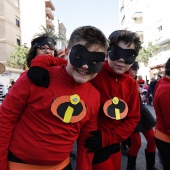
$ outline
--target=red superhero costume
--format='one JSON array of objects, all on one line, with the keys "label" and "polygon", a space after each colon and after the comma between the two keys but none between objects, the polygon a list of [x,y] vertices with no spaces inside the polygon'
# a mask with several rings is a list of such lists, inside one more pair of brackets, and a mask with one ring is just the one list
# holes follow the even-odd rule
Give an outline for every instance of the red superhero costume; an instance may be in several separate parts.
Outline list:
[{"label": "red superhero costume", "polygon": [[[98,120],[98,128],[101,132],[102,140],[102,151],[108,150],[112,156],[112,161],[115,169],[120,169],[120,142],[125,140],[131,135],[140,119],[140,111],[138,91],[137,84],[133,78],[129,75],[125,73],[121,75],[115,74],[106,61],[103,65],[102,70],[98,74],[91,82],[96,88],[100,93],[100,108]],[[121,118],[115,119],[110,118],[104,114],[103,109],[103,105],[109,100],[114,98],[115,97],[122,100],[127,104],[128,108],[128,112],[125,118]],[[32,66],[39,66],[49,70],[49,66],[57,65],[62,64],[59,62],[67,62],[49,56],[42,58],[37,56],[32,62]],[[96,157],[97,163],[104,162]],[[105,155],[101,152],[102,154],[101,158]],[[105,169],[109,169],[109,167],[104,167]],[[99,165],[102,170],[101,164],[99,164]],[[117,149],[118,144],[119,148]],[[95,153],[95,155],[97,154],[99,153]],[[115,155],[114,157],[114,153],[116,153]],[[116,148],[113,147],[116,146]]]},{"label": "red superhero costume", "polygon": [[[100,152],[96,152],[95,155],[93,162],[95,164],[93,168],[95,170],[101,168],[103,165],[103,168],[108,165],[110,164],[106,163],[106,165],[103,160],[105,159],[105,158],[100,160],[100,155],[104,155],[105,152],[109,153],[112,159],[113,165],[115,170],[120,169],[120,164],[121,160],[120,155],[120,149],[117,149],[118,143],[120,148],[120,143],[128,138],[134,130],[140,118],[139,111],[139,98],[138,94],[137,85],[135,81],[127,74],[118,75],[114,73],[112,69],[109,66],[107,62],[105,62],[102,69],[98,74],[91,82],[100,92],[101,98],[100,105],[101,105],[99,113],[98,122],[98,127],[100,131],[101,129],[102,135],[102,144],[103,148]],[[128,112],[125,118],[118,120],[107,117],[103,112],[103,106],[105,102],[114,97],[118,97],[120,99],[124,100],[125,102],[128,106]],[[108,170],[108,168],[112,168],[112,164],[110,167],[106,167]],[[107,162],[107,153],[106,154],[106,160]]]},{"label": "red superhero costume", "polygon": [[165,76],[159,80],[155,90],[154,102],[153,102],[156,115],[156,119],[155,136],[155,140],[157,148],[161,157],[162,162],[164,170],[169,170],[170,168],[169,157],[170,159],[170,102],[169,98],[170,94],[170,79],[168,71],[167,71],[169,67],[169,63],[170,59],[169,58],[165,65],[165,74],[168,76]]},{"label": "red superhero costume", "polygon": [[105,62],[102,69],[98,74],[91,82],[100,92],[101,97],[101,101],[100,102],[101,106],[108,100],[114,97],[118,97],[118,98],[123,100],[127,103],[128,107],[128,113],[125,119],[115,120],[117,119],[111,119],[104,114],[103,112],[103,108],[100,109],[98,121],[99,129],[103,132],[102,135],[102,143],[103,147],[106,146],[119,142],[120,142],[128,138],[129,136],[134,130],[140,118],[139,113],[139,98],[138,94],[137,85],[135,81],[127,74],[118,75],[114,73],[112,69],[109,66],[107,62]]},{"label": "red superhero costume", "polygon": [[[165,76],[161,79],[159,81],[158,85],[156,87],[155,92],[154,103],[154,107],[156,114],[156,130],[157,130],[169,136],[169,140],[170,138],[170,117],[169,110],[170,102],[169,98],[170,94],[169,88],[170,90],[170,79]],[[162,140],[164,139],[159,139]],[[170,139],[169,142],[170,144]]]},{"label": "red superhero costume", "polygon": [[[8,150],[13,153],[13,155],[28,164],[39,165],[54,165],[59,164],[68,157],[72,149],[73,143],[77,138],[78,147],[77,166],[77,170],[90,170],[92,162],[93,154],[91,153],[87,153],[87,148],[84,147],[84,142],[89,136],[90,131],[97,130],[97,118],[100,100],[100,96],[98,92],[89,82],[82,84],[76,83],[72,77],[67,73],[64,64],[63,66],[50,68],[50,84],[48,89],[37,86],[28,79],[27,74],[23,74],[17,81],[6,97],[3,103],[0,107],[0,170],[7,170],[7,161]],[[66,116],[61,115],[59,109],[61,108],[65,108]],[[58,104],[53,102],[58,98],[64,96]],[[68,109],[72,111],[72,115],[66,114]],[[79,116],[77,120],[75,116],[79,114],[80,111],[83,117]],[[71,115],[74,119],[71,120]],[[63,101],[66,99],[71,99],[69,100]],[[76,110],[78,106],[78,113]],[[52,106],[52,112],[51,109],[51,104]]]}]

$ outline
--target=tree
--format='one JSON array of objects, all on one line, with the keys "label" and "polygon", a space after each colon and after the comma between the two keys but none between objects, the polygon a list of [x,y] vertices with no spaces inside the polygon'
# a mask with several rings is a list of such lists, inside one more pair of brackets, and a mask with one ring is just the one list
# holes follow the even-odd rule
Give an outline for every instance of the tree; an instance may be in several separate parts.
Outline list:
[{"label": "tree", "polygon": [[15,51],[11,53],[10,58],[7,62],[7,64],[9,67],[16,68],[20,68],[24,69],[26,60],[26,56],[28,53],[29,49],[22,45],[23,46],[16,45],[15,49],[13,50]]},{"label": "tree", "polygon": [[153,45],[153,43],[152,42],[148,42],[147,46],[142,48],[139,53],[138,58],[137,56],[137,61],[143,62],[143,63],[147,64],[150,58],[154,56],[155,53],[159,51],[160,47],[159,45]]},{"label": "tree", "polygon": [[63,36],[56,33],[55,34],[55,30],[53,26],[52,28],[47,27],[47,28],[41,25],[41,30],[40,28],[41,32],[40,33],[36,33],[35,36],[36,37],[40,36],[44,34],[46,34],[50,37],[55,41],[57,42],[58,40],[62,40],[63,38]]}]

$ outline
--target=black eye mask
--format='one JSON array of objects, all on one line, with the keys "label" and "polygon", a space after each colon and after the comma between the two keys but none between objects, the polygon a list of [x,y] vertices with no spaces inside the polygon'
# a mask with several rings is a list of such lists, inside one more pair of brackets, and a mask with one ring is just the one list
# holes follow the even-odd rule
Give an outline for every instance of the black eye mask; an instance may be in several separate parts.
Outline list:
[{"label": "black eye mask", "polygon": [[112,45],[111,47],[110,45],[110,48],[108,52],[109,52],[109,56],[110,60],[114,61],[116,60],[120,60],[118,59],[122,58],[126,64],[131,64],[135,61],[137,54],[135,50],[131,49],[123,49],[120,47],[116,45]]},{"label": "black eye mask", "polygon": [[78,68],[79,68],[83,65],[88,65],[88,70],[92,73],[96,73],[100,71],[102,67],[102,64],[105,58],[105,54],[102,52],[89,52],[85,47],[85,46],[78,44],[74,46],[73,46],[70,53],[69,57],[70,59],[70,63],[74,66]]},{"label": "black eye mask", "polygon": [[46,46],[44,45],[46,45],[50,47],[50,48],[55,46],[55,41],[52,39],[48,37],[44,37],[46,38],[41,39],[38,41],[34,43],[34,47]]}]

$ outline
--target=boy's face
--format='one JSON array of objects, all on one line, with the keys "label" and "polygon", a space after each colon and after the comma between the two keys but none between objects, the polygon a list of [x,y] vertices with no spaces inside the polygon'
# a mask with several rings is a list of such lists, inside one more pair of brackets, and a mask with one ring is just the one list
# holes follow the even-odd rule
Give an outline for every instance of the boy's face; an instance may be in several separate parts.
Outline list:
[{"label": "boy's face", "polygon": [[[94,73],[89,70],[89,66],[87,64],[83,64],[81,67],[77,67],[73,66],[70,62],[70,58],[68,56],[68,63],[66,67],[67,72],[72,76],[77,83],[84,83],[89,81],[95,77],[98,73]],[[99,45],[95,44],[87,48],[88,51],[91,52],[100,52],[104,53],[104,49],[102,49]],[[84,41],[80,41],[76,44],[75,45],[79,44],[85,46],[86,42]]]},{"label": "boy's face", "polygon": [[[124,59],[121,58],[117,60],[110,60],[109,56],[108,59],[108,63],[112,70],[117,74],[122,74],[129,70],[133,63],[131,64],[126,64],[124,60]],[[120,42],[119,42],[118,46],[122,48],[123,49],[133,49],[134,51],[135,45],[132,43],[129,47],[128,45],[130,44],[126,44],[122,41]]]}]

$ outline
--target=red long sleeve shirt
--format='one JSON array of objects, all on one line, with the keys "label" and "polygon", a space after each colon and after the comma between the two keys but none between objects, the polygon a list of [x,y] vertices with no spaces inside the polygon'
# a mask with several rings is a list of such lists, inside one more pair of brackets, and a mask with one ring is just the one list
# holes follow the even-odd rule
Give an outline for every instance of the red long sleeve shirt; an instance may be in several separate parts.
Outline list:
[{"label": "red long sleeve shirt", "polygon": [[[119,75],[115,74],[108,64],[108,62],[104,62],[102,70],[99,73],[91,82],[98,90],[100,93],[100,105],[101,105],[99,113],[98,122],[98,127],[102,132],[102,144],[103,146],[107,146],[116,143],[126,140],[131,134],[134,130],[137,124],[140,119],[140,109],[139,102],[138,87],[136,82],[129,74],[125,74]],[[127,116],[123,119],[119,120],[113,119],[111,119],[104,114],[103,110],[103,106],[105,102],[114,97],[118,97],[118,98],[123,100],[127,103],[128,107],[128,112]]]},{"label": "red long sleeve shirt", "polygon": [[165,134],[170,135],[170,102],[169,98],[170,94],[170,78],[164,77],[163,78],[159,80],[159,82],[156,87],[154,98],[154,107],[156,115],[156,129]]},{"label": "red long sleeve shirt", "polygon": [[[109,67],[107,60],[103,65],[102,69],[95,78],[90,81],[94,86],[100,93],[100,108],[98,120],[98,127],[102,132],[102,143],[103,147],[106,146],[126,140],[132,133],[136,127],[140,119],[140,104],[138,90],[138,86],[136,82],[130,75],[125,73],[120,75],[114,73],[114,71]],[[128,107],[128,112],[127,116],[123,119],[119,120],[115,120],[111,119],[104,114],[103,110],[103,106],[105,102],[114,97],[118,97],[118,98],[123,100],[127,103]],[[45,68],[45,69],[49,69],[49,67],[55,65],[59,65],[66,62],[57,58],[52,57],[48,56],[43,57],[43,60],[40,55],[40,57],[36,57],[33,61],[31,66],[39,66]]]},{"label": "red long sleeve shirt", "polygon": [[[97,118],[100,100],[100,96],[98,92],[89,82],[82,84],[77,84],[69,74],[66,71],[64,66],[60,67],[52,67],[50,70],[50,84],[48,88],[39,87],[35,85],[27,78],[27,74],[23,74],[16,82],[8,94],[0,107],[0,170],[7,170],[7,159],[8,149],[17,157],[29,164],[40,165],[55,165],[60,163],[70,155],[74,141],[78,138],[78,145],[77,170],[90,170],[91,168],[93,154],[87,153],[87,150],[84,146],[84,140],[88,138],[90,131],[97,130]],[[77,123],[65,123],[51,113],[51,105],[55,98],[65,95],[72,95],[77,93],[84,102],[85,102],[87,109],[85,117]]]}]

